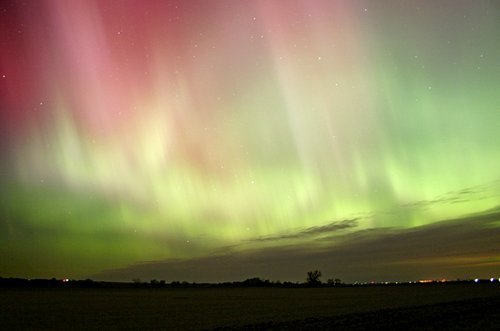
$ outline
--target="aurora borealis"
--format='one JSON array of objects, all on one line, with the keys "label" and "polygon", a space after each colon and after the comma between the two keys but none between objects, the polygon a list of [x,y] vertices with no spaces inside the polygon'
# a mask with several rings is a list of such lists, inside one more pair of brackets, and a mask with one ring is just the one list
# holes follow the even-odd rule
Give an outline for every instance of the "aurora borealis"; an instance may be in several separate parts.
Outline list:
[{"label": "aurora borealis", "polygon": [[[381,279],[389,274],[395,279],[418,277],[488,277],[500,268],[500,3],[492,1],[158,1],[41,0],[37,1],[3,1],[0,5],[0,162],[0,275],[30,277],[89,277],[128,280],[132,277],[224,281],[224,268],[242,271],[234,277],[257,274],[263,277],[300,280],[309,268],[319,268],[348,280]],[[376,265],[366,265],[367,252],[377,252]],[[412,246],[399,245],[399,238],[406,238]],[[218,275],[209,272],[217,264]]]}]

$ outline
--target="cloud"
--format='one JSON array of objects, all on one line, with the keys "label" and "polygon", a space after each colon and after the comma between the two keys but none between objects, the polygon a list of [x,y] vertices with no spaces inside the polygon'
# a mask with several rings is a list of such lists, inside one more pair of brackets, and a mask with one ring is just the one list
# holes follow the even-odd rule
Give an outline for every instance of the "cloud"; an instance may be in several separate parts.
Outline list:
[{"label": "cloud", "polygon": [[293,233],[286,234],[274,236],[267,236],[251,239],[248,241],[252,242],[275,241],[289,239],[297,239],[304,238],[312,236],[320,235],[324,235],[328,234],[342,230],[353,228],[358,226],[358,219],[350,219],[346,220],[340,221],[335,221],[323,226],[318,226],[307,228],[303,230]]},{"label": "cloud", "polygon": [[443,194],[429,200],[422,200],[402,205],[402,207],[408,207],[418,209],[426,209],[433,206],[441,204],[451,204],[468,202],[498,197],[500,190],[500,180],[496,180],[485,184],[468,187],[460,190],[452,191]]},{"label": "cloud", "polygon": [[[338,277],[346,281],[355,281],[414,280],[424,278],[449,278],[486,277],[495,276],[500,266],[500,212],[464,217],[409,229],[384,228],[361,230],[323,238],[320,243],[301,244],[252,250],[183,260],[150,261],[133,265],[122,269],[110,270],[93,276],[98,279],[119,280],[130,280],[134,278],[148,279],[183,280],[201,282],[212,282],[240,280],[255,276],[275,280],[303,281],[307,271],[313,269],[321,269],[325,278]],[[348,220],[321,227],[309,228],[300,233],[310,234],[334,232],[344,226],[351,229],[356,220]]]}]

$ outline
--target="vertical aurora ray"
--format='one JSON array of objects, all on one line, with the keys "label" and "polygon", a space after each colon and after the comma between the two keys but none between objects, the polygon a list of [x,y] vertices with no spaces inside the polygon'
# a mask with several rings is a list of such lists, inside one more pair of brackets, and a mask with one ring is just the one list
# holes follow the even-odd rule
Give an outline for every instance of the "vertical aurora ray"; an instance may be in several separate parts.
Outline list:
[{"label": "vertical aurora ray", "polygon": [[[231,1],[71,1],[46,0],[24,5],[16,1],[2,3],[0,73],[2,146],[1,189],[2,240],[7,243],[1,254],[15,256],[3,266],[13,274],[52,275],[74,257],[81,262],[70,272],[77,276],[142,260],[200,256],[224,246],[239,244],[253,238],[283,234],[346,219],[359,218],[358,229],[393,226],[407,228],[495,208],[500,202],[499,111],[499,87],[498,5],[485,1],[475,5],[464,2],[387,2],[291,1],[285,6],[278,1],[235,2]],[[57,257],[45,269],[26,260],[35,250]]]}]

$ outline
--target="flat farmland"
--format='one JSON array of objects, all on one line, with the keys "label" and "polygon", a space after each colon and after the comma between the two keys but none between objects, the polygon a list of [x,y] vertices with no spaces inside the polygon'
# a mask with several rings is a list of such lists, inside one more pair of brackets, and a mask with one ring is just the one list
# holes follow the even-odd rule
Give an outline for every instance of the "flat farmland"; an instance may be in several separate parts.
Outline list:
[{"label": "flat farmland", "polygon": [[500,284],[443,284],[400,286],[379,286],[320,288],[156,288],[152,289],[138,288],[0,288],[0,330],[94,330],[98,329],[143,330],[194,330],[219,328],[276,329],[302,329],[329,328],[335,325],[339,328],[351,328],[353,323],[362,329],[366,319],[409,318],[441,318],[456,319],[462,316],[467,326],[467,318],[474,320],[476,327],[487,326],[500,317],[496,312],[500,301]]}]

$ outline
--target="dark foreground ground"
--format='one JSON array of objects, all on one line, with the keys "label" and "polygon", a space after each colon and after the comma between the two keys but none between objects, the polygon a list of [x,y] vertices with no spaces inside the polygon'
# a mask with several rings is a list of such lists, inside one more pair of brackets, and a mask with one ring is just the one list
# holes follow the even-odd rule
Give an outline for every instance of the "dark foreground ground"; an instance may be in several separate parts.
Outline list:
[{"label": "dark foreground ground", "polygon": [[114,330],[164,330],[235,329],[254,330],[383,329],[420,329],[500,330],[500,288],[499,284],[435,284],[429,285],[325,288],[244,288],[124,289],[89,289],[67,288],[46,289],[26,288],[0,288],[0,330]]},{"label": "dark foreground ground", "polygon": [[338,316],[318,318],[311,318],[282,322],[272,322],[252,324],[236,327],[222,327],[215,330],[346,330],[474,330],[500,330],[500,296],[478,299],[472,299],[445,303],[410,307],[386,309],[370,312],[346,314]]}]

